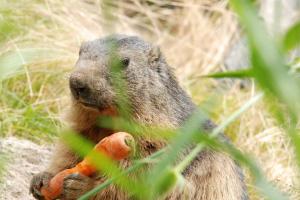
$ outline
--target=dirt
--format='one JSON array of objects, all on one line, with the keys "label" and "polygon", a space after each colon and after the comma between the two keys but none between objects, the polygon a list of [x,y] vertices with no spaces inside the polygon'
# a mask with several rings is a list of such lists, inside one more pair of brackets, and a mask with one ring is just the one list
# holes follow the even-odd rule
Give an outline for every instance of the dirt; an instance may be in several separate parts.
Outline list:
[{"label": "dirt", "polygon": [[50,153],[53,147],[50,145],[39,145],[32,142],[28,140],[15,138],[16,137],[9,137],[5,138],[0,138],[0,159],[4,154],[5,160],[5,170],[1,178],[0,185],[0,200],[31,200],[35,199],[29,194],[29,187],[30,181],[32,176],[37,173],[44,170],[49,161]]}]

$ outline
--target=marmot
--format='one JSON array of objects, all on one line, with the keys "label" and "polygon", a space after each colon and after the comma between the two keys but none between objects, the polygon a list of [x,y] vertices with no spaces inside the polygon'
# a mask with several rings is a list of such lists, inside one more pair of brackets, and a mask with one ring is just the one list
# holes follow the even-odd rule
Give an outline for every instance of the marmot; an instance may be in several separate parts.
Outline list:
[{"label": "marmot", "polygon": [[[81,46],[77,63],[70,77],[70,87],[72,95],[72,103],[70,115],[72,129],[95,142],[112,133],[112,130],[104,129],[96,125],[96,118],[116,106],[116,93],[112,84],[111,70],[109,68],[111,44],[115,44],[115,51],[122,64],[121,74],[126,83],[127,94],[132,112],[132,119],[143,124],[167,127],[180,127],[197,108],[185,91],[180,87],[172,70],[167,63],[158,47],[151,44],[136,36],[112,35],[107,37],[84,43]],[[170,200],[181,199],[206,200],[244,200],[248,199],[242,172],[238,165],[227,155],[223,153],[206,149],[200,153],[184,173],[188,187],[183,195],[183,191],[173,191],[165,198]],[[30,191],[36,199],[44,199],[38,190],[54,175],[64,169],[72,167],[81,160],[63,144],[59,143],[50,165],[46,171],[34,176],[31,182]],[[64,190],[62,199],[75,199],[103,181],[104,179],[70,175],[64,182]],[[96,195],[93,199],[104,200],[120,200],[131,199],[126,193],[113,185],[111,185]],[[149,140],[140,140],[141,152],[147,155],[161,148],[164,144]],[[206,128],[211,126],[211,120],[201,126]],[[124,162],[119,164],[125,166],[129,164]]]}]

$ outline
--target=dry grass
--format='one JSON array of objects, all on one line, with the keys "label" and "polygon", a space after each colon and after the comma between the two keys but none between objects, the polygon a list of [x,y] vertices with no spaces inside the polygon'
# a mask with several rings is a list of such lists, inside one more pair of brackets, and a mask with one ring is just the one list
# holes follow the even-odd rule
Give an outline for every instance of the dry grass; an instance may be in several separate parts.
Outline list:
[{"label": "dry grass", "polygon": [[[213,80],[200,79],[199,75],[207,74],[222,69],[222,61],[231,43],[237,36],[237,24],[235,15],[227,9],[227,2],[207,0],[197,1],[177,0],[159,4],[159,0],[151,0],[149,4],[136,0],[120,1],[119,5],[107,6],[104,10],[100,0],[83,0],[79,1],[71,0],[23,0],[19,1],[1,0],[0,4],[1,10],[0,19],[11,25],[7,32],[2,31],[0,41],[3,41],[0,50],[2,56],[11,51],[35,50],[37,52],[54,52],[24,62],[23,67],[1,83],[0,116],[0,135],[15,135],[29,138],[38,142],[42,142],[56,134],[61,126],[59,117],[68,101],[69,92],[67,82],[68,73],[76,61],[79,47],[82,41],[94,39],[114,32],[139,35],[148,40],[160,46],[171,66],[175,68],[180,81],[191,93],[196,101],[200,104],[210,99],[213,108],[210,112],[216,121],[220,122],[257,92],[256,84],[251,83],[248,89],[240,90],[238,84],[234,84],[228,89],[219,89],[220,83]],[[300,199],[299,185],[296,181],[298,176],[289,142],[282,130],[276,125],[275,121],[267,111],[265,101],[254,107],[228,128],[227,132],[237,146],[244,151],[250,153],[260,163],[269,180],[275,183],[293,199]],[[251,195],[251,199],[260,199],[256,194],[255,190],[249,181],[248,185]]]}]

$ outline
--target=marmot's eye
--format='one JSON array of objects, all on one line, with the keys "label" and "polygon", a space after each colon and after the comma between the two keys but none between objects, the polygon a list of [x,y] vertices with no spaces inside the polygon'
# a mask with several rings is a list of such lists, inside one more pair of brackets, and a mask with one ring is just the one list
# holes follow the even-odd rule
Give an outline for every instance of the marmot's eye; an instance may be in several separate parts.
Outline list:
[{"label": "marmot's eye", "polygon": [[130,61],[130,59],[128,58],[123,58],[121,61],[121,63],[123,67],[127,67],[129,65]]}]

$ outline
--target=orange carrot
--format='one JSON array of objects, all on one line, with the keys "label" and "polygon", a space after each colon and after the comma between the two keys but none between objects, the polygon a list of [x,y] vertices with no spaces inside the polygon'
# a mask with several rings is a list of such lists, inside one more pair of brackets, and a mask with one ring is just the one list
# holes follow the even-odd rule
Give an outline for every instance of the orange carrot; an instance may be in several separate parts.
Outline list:
[{"label": "orange carrot", "polygon": [[[114,160],[121,160],[127,158],[133,150],[132,145],[134,141],[132,136],[130,134],[123,132],[117,132],[101,140],[94,148],[97,151],[101,152],[109,157]],[[79,163],[73,168],[64,170],[60,172],[50,180],[48,187],[42,187],[41,192],[46,200],[51,200],[57,198],[62,192],[64,178],[71,174],[78,173],[87,176],[89,176],[96,172],[96,168],[91,164],[87,156],[83,161]]]}]

